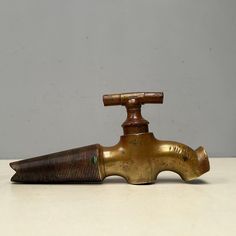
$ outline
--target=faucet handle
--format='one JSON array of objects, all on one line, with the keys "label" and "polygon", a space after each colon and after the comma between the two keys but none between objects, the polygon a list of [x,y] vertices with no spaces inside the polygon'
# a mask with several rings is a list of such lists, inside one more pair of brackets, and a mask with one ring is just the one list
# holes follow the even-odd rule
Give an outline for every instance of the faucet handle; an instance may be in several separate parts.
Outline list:
[{"label": "faucet handle", "polygon": [[134,92],[130,93],[126,93],[103,95],[103,100],[104,106],[122,105],[126,105],[125,106],[129,103],[130,100],[136,100],[136,104],[144,104],[151,103],[162,104],[164,95],[163,92]]},{"label": "faucet handle", "polygon": [[149,122],[142,117],[141,112],[141,105],[149,103],[163,103],[163,98],[164,96],[162,92],[136,92],[132,93],[128,93],[114,94],[105,95],[103,96],[103,100],[104,106],[108,106],[121,105],[125,106],[127,111],[127,119],[122,125],[124,132],[125,136],[127,134],[133,134],[144,133],[148,132],[148,126]]}]

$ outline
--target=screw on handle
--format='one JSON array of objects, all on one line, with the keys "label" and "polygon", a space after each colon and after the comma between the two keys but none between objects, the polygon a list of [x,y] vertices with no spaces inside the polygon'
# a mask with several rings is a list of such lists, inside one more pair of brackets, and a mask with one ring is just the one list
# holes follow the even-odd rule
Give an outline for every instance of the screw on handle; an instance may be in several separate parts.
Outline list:
[{"label": "screw on handle", "polygon": [[132,92],[134,93],[129,93],[113,94],[105,95],[103,96],[103,100],[104,106],[122,105],[126,105],[130,100],[136,100],[136,104],[141,104],[154,103],[159,104],[163,103],[163,99],[164,95],[163,92]]},{"label": "screw on handle", "polygon": [[141,112],[141,106],[142,104],[153,103],[163,103],[163,98],[164,96],[162,92],[136,92],[134,93],[129,93],[113,94],[105,95],[103,96],[103,100],[104,106],[108,106],[121,105],[125,106],[127,111],[127,116],[126,120],[122,125],[122,126],[124,130],[124,134],[133,134],[144,133],[148,132],[148,126],[149,122],[142,117]]}]

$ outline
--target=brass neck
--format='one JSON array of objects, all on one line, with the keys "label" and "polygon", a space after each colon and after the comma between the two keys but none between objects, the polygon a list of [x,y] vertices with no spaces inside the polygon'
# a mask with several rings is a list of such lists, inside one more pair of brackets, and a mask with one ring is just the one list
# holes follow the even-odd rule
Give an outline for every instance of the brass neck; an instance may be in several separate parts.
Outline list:
[{"label": "brass neck", "polygon": [[147,133],[148,131],[148,126],[149,122],[142,117],[141,110],[141,106],[140,102],[136,99],[132,99],[128,100],[126,104],[125,104],[127,112],[127,117],[125,121],[122,125],[124,133],[124,135],[130,134]]}]

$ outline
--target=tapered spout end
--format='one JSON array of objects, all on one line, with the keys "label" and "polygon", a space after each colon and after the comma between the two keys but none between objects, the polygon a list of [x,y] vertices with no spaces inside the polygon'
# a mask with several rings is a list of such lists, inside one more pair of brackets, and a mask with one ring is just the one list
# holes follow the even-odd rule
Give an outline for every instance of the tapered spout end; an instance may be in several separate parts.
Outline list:
[{"label": "tapered spout end", "polygon": [[12,163],[9,163],[9,165],[14,171],[15,169],[15,167],[14,162],[10,162]]},{"label": "tapered spout end", "polygon": [[17,172],[12,176],[11,181],[15,182],[30,183],[75,183],[96,182],[101,182],[103,178],[99,164],[100,164],[100,145],[96,144],[92,145],[50,154],[42,156],[31,158],[10,163],[11,168]]},{"label": "tapered spout end", "polygon": [[23,178],[24,176],[24,172],[21,171],[21,164],[20,166],[19,161],[17,161],[9,163],[10,167],[17,172],[11,177],[11,181],[14,182],[22,182],[24,178]]},{"label": "tapered spout end", "polygon": [[8,164],[10,165],[10,166],[14,171],[15,169],[16,173],[11,177],[11,181],[14,182],[18,182],[19,180],[19,175],[18,177],[17,171],[19,168],[17,167],[19,167],[17,163],[18,162],[12,162]]},{"label": "tapered spout end", "polygon": [[17,173],[16,173],[11,177],[11,181],[14,182],[21,182],[19,178]]},{"label": "tapered spout end", "polygon": [[14,170],[17,171],[18,169],[18,164],[17,163],[19,162],[16,161],[14,162],[9,163],[10,167]]},{"label": "tapered spout end", "polygon": [[201,145],[200,147],[199,147],[195,150],[198,158],[199,164],[199,176],[209,171],[210,170],[210,166],[207,152],[206,151]]}]

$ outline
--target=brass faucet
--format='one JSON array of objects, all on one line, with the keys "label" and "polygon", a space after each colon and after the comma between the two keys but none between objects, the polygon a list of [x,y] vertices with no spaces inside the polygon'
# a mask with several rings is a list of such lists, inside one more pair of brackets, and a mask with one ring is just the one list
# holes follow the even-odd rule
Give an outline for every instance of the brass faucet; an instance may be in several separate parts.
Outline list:
[{"label": "brass faucet", "polygon": [[125,178],[128,183],[133,184],[138,184],[155,183],[158,174],[165,170],[176,172],[185,181],[189,181],[198,177],[206,172],[210,170],[208,155],[203,147],[199,147],[195,151],[186,145],[177,142],[169,141],[161,141],[155,138],[153,133],[149,132],[148,127],[149,122],[142,117],[141,112],[141,105],[149,103],[163,103],[163,93],[157,92],[139,92],[135,93],[130,93],[103,95],[103,101],[105,106],[121,105],[126,107],[127,113],[127,119],[122,125],[124,132],[117,144],[111,147],[105,147],[98,144],[46,155],[29,159],[13,162],[9,164],[16,172],[11,180],[17,182],[39,183],[92,182],[102,182],[105,177],[115,175]]}]

